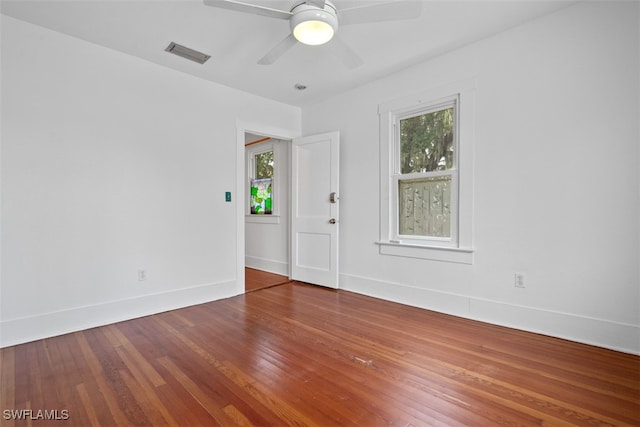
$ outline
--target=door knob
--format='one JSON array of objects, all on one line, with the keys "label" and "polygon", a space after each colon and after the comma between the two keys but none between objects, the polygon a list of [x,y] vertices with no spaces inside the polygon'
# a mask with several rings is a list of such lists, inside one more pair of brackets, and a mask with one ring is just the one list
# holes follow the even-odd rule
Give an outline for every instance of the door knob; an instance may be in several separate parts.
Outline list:
[{"label": "door knob", "polygon": [[336,219],[335,218],[331,218],[329,221],[330,224],[334,224],[336,223]]}]

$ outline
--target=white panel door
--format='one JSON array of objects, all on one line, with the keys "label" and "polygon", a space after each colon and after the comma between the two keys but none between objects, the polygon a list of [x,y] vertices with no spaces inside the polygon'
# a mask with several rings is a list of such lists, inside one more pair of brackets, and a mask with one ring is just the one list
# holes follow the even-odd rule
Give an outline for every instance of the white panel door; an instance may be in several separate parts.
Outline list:
[{"label": "white panel door", "polygon": [[339,183],[339,132],[333,132],[293,139],[292,145],[292,208],[291,277],[295,280],[334,288],[338,288],[338,236],[339,228],[338,205]]}]

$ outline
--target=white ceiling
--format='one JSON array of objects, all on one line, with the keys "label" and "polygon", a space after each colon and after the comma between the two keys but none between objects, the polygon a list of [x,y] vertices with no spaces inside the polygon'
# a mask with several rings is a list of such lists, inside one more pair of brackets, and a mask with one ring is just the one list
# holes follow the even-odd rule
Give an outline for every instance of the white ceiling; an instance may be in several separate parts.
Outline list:
[{"label": "white ceiling", "polygon": [[[308,105],[446,52],[563,8],[576,1],[547,0],[529,1],[516,0],[506,1],[437,1],[425,0],[421,17],[413,20],[352,25],[339,28],[337,35],[362,57],[364,64],[354,69],[346,68],[333,53],[331,42],[323,46],[296,45],[271,66],[257,65],[257,61],[277,43],[289,34],[289,27],[286,21],[205,6],[202,0],[144,1],[88,0],[62,1],[2,0],[1,13],[35,24],[209,80],[292,105]],[[172,41],[213,56],[204,66],[170,54],[163,50]],[[281,9],[289,10],[296,0],[242,0],[246,2]],[[379,2],[367,0],[334,0],[337,9]],[[307,85],[305,92],[294,89],[296,83]]]}]

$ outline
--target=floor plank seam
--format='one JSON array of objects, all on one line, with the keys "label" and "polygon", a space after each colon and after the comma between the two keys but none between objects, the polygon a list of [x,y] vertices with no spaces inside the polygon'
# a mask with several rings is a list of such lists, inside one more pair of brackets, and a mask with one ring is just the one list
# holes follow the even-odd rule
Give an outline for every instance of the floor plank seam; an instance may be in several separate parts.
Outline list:
[{"label": "floor plank seam", "polygon": [[288,284],[295,282],[291,280],[285,280],[287,281],[280,282],[273,284],[266,285],[262,287],[245,291],[245,294],[253,293],[259,291],[268,289]]}]

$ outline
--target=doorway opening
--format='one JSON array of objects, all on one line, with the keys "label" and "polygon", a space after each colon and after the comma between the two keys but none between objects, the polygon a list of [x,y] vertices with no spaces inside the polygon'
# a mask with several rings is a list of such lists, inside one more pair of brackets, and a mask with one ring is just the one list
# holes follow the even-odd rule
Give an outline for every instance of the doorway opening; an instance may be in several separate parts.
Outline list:
[{"label": "doorway opening", "polygon": [[287,282],[289,281],[289,231],[290,227],[289,216],[289,197],[290,189],[289,180],[290,156],[289,151],[290,144],[289,140],[248,132],[244,133],[245,168],[244,201],[242,208],[244,211],[244,236],[245,293]]},{"label": "doorway opening", "polygon": [[[249,225],[248,216],[252,223],[261,222],[263,226],[280,225],[283,231],[276,235],[285,242],[287,256],[281,266],[285,266],[287,278],[338,289],[338,261],[339,221],[338,210],[339,190],[339,131],[306,136],[300,136],[294,131],[266,126],[255,126],[237,122],[237,139],[236,226],[238,240],[236,256],[237,295],[245,292],[245,267],[251,267],[254,261],[261,265],[257,269],[269,271],[267,264],[274,266],[269,257],[256,256],[248,262],[250,256],[246,249],[247,236],[252,237],[253,233],[244,229]],[[282,141],[273,147],[286,147],[287,153],[280,158],[287,161],[279,178],[275,173],[276,158],[274,161],[274,183],[287,179],[286,190],[273,188],[273,197],[270,214],[251,215],[250,197],[251,193],[251,181],[248,174],[246,144],[251,135]],[[273,243],[268,239],[257,239],[257,246],[269,253]],[[286,203],[286,207],[280,208],[279,202]],[[276,192],[281,196],[277,202]],[[284,272],[276,269],[275,274]]]}]

